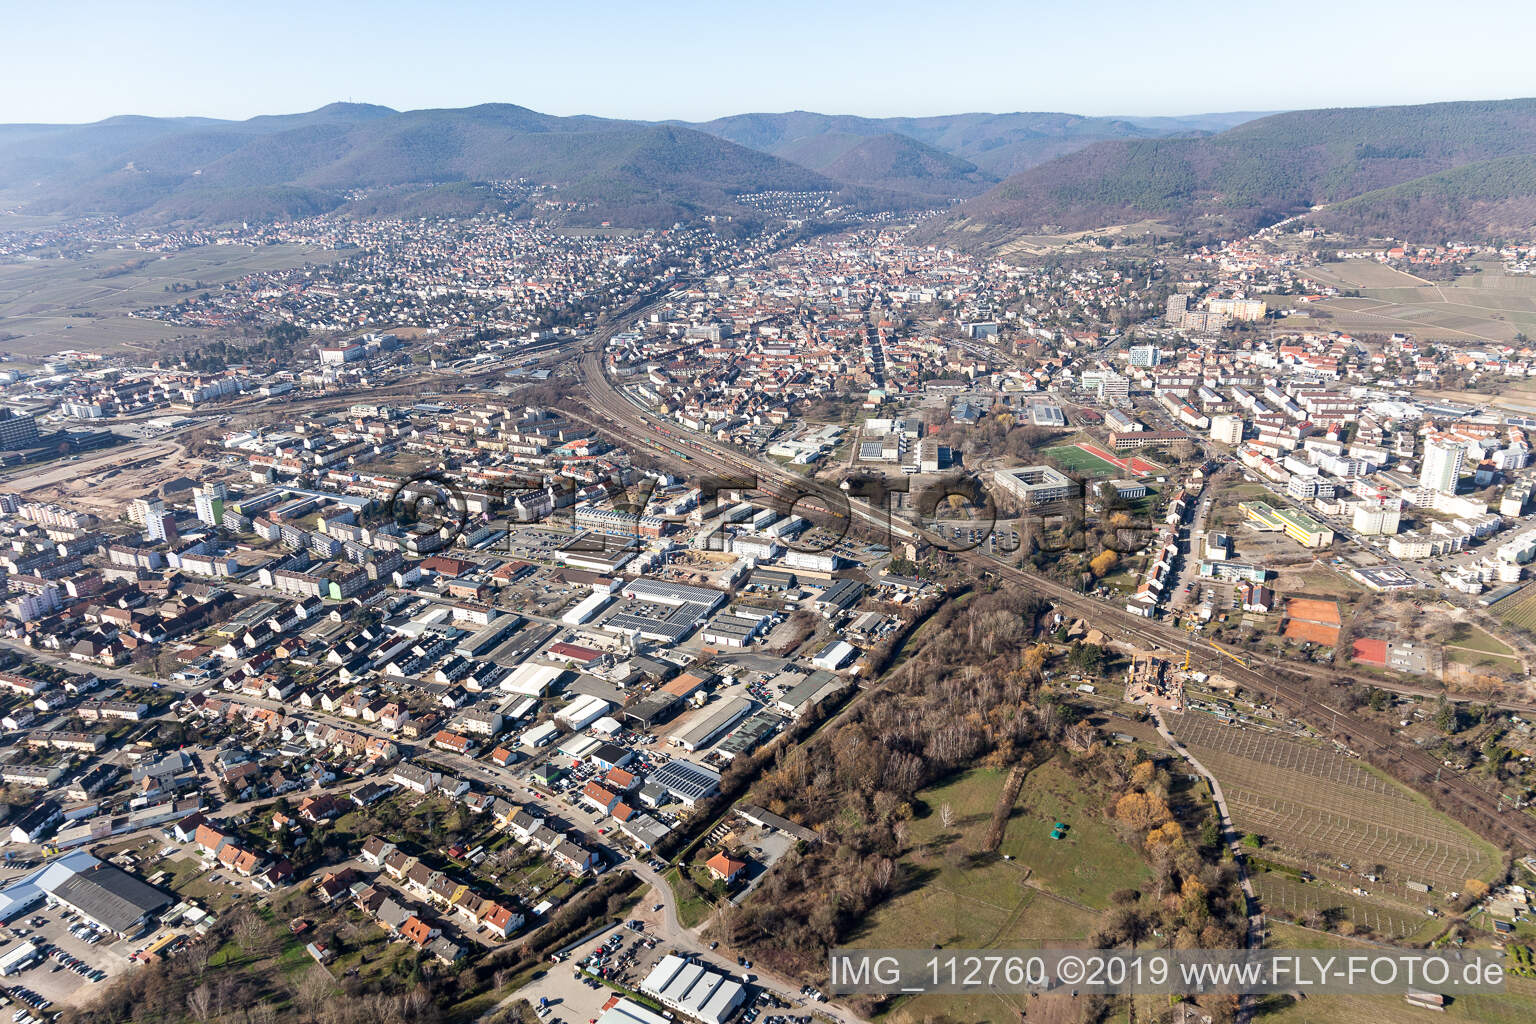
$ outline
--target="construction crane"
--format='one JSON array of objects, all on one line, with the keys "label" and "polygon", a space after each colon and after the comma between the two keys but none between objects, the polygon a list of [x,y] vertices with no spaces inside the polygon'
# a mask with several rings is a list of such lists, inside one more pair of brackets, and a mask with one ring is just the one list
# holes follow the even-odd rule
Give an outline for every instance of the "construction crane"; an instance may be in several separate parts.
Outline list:
[{"label": "construction crane", "polygon": [[1249,667],[1244,659],[1230,651],[1220,644],[1214,641],[1208,641],[1210,646],[1245,669]]}]

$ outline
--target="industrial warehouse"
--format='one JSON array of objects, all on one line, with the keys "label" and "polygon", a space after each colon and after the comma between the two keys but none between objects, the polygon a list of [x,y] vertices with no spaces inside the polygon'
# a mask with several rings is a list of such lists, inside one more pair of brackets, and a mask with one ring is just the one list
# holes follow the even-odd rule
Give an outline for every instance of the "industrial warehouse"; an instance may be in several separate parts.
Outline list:
[{"label": "industrial warehouse", "polygon": [[675,955],[670,955],[663,958],[641,984],[642,991],[654,997],[667,1007],[707,1024],[722,1024],[732,1016],[746,998],[745,987],[722,973]]},{"label": "industrial warehouse", "polygon": [[175,902],[172,897],[114,866],[100,861],[84,851],[76,851],[17,879],[0,890],[0,920],[9,922],[33,910],[45,902],[65,906],[99,928],[121,937],[133,936],[144,930],[152,916]]}]

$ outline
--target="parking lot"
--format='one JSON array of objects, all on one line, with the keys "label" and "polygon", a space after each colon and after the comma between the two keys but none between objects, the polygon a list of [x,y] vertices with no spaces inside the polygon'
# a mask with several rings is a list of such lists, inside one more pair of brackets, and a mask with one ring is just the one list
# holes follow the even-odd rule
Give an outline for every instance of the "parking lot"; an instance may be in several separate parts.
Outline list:
[{"label": "parking lot", "polygon": [[[640,909],[637,918],[588,938],[568,953],[559,963],[550,963],[548,972],[525,988],[521,993],[539,1009],[541,998],[550,1001],[541,1016],[549,1024],[582,1024],[599,1016],[603,1005],[615,991],[586,974],[587,968],[618,984],[635,991],[661,958],[678,950],[656,936],[654,911]],[[747,1002],[734,1019],[739,1024],[810,1024],[812,1018],[807,1008],[792,1008],[782,999],[749,983]],[[753,977],[740,970],[736,979]]]},{"label": "parking lot", "polygon": [[83,1003],[92,998],[100,986],[130,966],[129,956],[135,947],[131,940],[119,940],[107,933],[87,929],[77,915],[59,908],[39,910],[0,930],[6,949],[13,948],[17,940],[31,940],[46,950],[48,955],[41,963],[0,980],[0,985],[7,989],[24,988],[62,1006]]},{"label": "parking lot", "polygon": [[[542,999],[549,1000],[550,1012],[544,1015],[549,1024],[562,1020],[567,1024],[582,1024],[600,1015],[602,1007],[614,991],[590,978],[582,978],[578,965],[592,956],[599,947],[612,950],[608,960],[616,976],[629,979],[626,983],[635,987],[658,957],[665,951],[651,934],[619,926],[607,930],[582,942],[562,962],[549,964],[547,972],[527,986],[521,993],[537,1007]],[[623,952],[618,952],[612,944],[616,941],[623,942]],[[600,965],[599,970],[607,969],[607,965]]]}]

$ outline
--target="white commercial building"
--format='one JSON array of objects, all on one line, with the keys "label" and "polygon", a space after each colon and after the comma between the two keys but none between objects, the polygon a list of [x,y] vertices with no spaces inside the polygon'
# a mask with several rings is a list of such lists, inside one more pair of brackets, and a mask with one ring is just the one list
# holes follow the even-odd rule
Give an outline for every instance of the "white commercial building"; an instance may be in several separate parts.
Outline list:
[{"label": "white commercial building", "polygon": [[596,1024],[671,1024],[671,1019],[648,1009],[629,999],[621,998],[597,1018]]},{"label": "white commercial building", "polygon": [[554,718],[574,730],[580,730],[603,716],[613,706],[607,701],[591,695],[583,695],[555,714]]},{"label": "white commercial building", "polygon": [[499,683],[499,689],[504,692],[529,697],[542,697],[566,670],[562,668],[531,663],[526,663],[519,666],[509,675]]},{"label": "white commercial building", "polygon": [[27,939],[16,946],[0,954],[0,976],[8,976],[26,969],[43,959],[44,953],[31,939]]},{"label": "white commercial building", "polygon": [[670,1009],[707,1024],[722,1024],[733,1016],[746,999],[746,987],[724,973],[675,955],[668,955],[658,962],[640,985],[641,991],[657,1000]]},{"label": "white commercial building", "polygon": [[553,722],[545,722],[523,732],[519,738],[523,745],[534,748],[543,747],[553,740],[559,733],[559,728]]},{"label": "white commercial building", "polygon": [[743,697],[734,696],[726,698],[716,705],[705,709],[684,724],[669,736],[669,743],[691,752],[702,750],[710,746],[730,728],[747,716],[756,707],[752,701]]},{"label": "white commercial building", "polygon": [[839,669],[857,653],[857,649],[845,641],[839,640],[831,643],[812,659],[813,663],[819,668],[829,671],[835,671]]},{"label": "white commercial building", "polygon": [[1526,564],[1536,557],[1536,529],[1524,531],[1516,535],[1497,549],[1497,557],[1503,561],[1515,564]]},{"label": "white commercial building", "polygon": [[587,623],[604,609],[613,599],[612,595],[602,592],[598,592],[590,595],[564,613],[561,618],[565,624],[575,626]]}]

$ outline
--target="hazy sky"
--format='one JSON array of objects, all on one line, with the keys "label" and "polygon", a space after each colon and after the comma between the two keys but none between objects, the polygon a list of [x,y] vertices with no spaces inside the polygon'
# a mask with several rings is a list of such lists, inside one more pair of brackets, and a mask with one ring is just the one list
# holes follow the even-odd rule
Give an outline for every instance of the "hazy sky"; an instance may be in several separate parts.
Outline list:
[{"label": "hazy sky", "polygon": [[0,121],[88,121],[123,113],[230,117],[307,110],[339,99],[410,108],[511,102],[554,114],[588,113],[619,117],[704,119],[729,113],[802,109],[875,115],[1031,110],[1145,115],[1535,96],[1536,4],[1523,0],[1298,3],[1106,0],[1096,3],[1027,0],[953,4],[899,0],[644,3],[466,2],[432,4],[270,0],[263,3],[0,0]]}]

